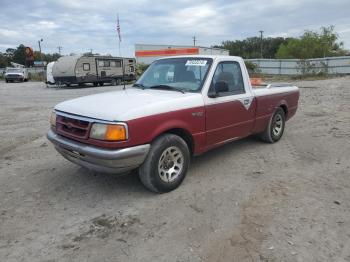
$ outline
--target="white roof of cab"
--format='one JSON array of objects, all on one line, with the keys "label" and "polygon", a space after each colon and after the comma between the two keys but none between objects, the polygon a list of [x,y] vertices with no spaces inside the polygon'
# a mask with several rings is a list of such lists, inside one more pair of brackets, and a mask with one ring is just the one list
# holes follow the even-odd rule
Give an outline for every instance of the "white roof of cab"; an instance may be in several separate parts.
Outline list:
[{"label": "white roof of cab", "polygon": [[155,60],[155,61],[163,59],[178,58],[212,58],[213,60],[217,59],[230,60],[242,60],[242,58],[238,56],[232,56],[214,55],[178,55],[180,56],[175,55],[177,56],[172,56],[162,57]]}]

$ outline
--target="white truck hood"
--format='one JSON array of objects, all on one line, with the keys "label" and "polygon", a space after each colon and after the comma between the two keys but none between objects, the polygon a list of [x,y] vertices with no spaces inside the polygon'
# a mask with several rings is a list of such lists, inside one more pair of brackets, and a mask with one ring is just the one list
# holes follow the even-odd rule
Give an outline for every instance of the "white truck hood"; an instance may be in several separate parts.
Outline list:
[{"label": "white truck hood", "polygon": [[182,93],[174,91],[148,89],[128,88],[124,90],[102,93],[78,98],[66,101],[56,105],[55,110],[61,111],[67,113],[108,121],[126,121],[151,115],[184,109],[203,106],[204,102],[201,93]]}]

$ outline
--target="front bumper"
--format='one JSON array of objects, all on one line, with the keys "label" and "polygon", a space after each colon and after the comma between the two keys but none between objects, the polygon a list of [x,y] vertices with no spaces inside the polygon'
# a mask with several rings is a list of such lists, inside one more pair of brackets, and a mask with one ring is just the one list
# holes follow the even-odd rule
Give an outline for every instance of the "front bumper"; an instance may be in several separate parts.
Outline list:
[{"label": "front bumper", "polygon": [[5,79],[8,80],[16,80],[20,81],[24,79],[24,76],[22,75],[5,75]]},{"label": "front bumper", "polygon": [[54,144],[57,151],[68,160],[81,166],[98,172],[119,174],[117,173],[123,173],[134,169],[140,166],[147,156],[150,146],[149,144],[120,149],[104,149],[88,145],[68,139],[50,130],[47,135],[47,138]]}]

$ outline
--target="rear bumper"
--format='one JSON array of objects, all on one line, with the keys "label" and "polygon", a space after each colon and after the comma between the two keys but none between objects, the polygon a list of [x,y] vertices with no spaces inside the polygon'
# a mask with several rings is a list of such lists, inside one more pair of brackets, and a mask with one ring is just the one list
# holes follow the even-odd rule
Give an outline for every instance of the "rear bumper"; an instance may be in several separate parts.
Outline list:
[{"label": "rear bumper", "polygon": [[113,150],[100,148],[80,143],[66,138],[50,130],[47,135],[47,138],[54,144],[57,151],[68,160],[81,166],[98,172],[119,174],[117,173],[123,173],[134,169],[140,166],[147,156],[150,146],[149,144],[126,148]]}]

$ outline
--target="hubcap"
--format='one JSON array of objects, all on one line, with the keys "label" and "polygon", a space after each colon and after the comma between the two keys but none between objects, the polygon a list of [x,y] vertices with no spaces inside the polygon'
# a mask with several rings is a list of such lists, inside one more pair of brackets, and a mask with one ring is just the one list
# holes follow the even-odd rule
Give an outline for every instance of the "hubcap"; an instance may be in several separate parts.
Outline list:
[{"label": "hubcap", "polygon": [[161,155],[158,166],[158,172],[161,179],[165,182],[171,182],[175,180],[180,174],[182,171],[184,163],[184,158],[182,153],[178,147],[174,146],[165,149]]},{"label": "hubcap", "polygon": [[278,136],[279,136],[282,131],[283,124],[283,120],[281,115],[279,114],[277,114],[274,118],[274,123],[272,129],[273,135],[277,137]]}]

